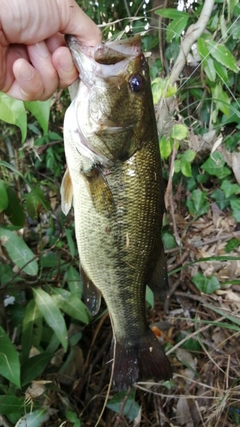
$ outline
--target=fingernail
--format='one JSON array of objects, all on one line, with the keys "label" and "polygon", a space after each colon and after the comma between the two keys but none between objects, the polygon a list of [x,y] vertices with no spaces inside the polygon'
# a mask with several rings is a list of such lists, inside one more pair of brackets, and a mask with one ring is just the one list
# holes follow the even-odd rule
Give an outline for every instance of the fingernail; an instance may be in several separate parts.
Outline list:
[{"label": "fingernail", "polygon": [[34,69],[30,64],[25,61],[22,61],[19,66],[18,69],[18,71],[21,76],[24,80],[28,81],[32,79],[34,75]]},{"label": "fingernail", "polygon": [[44,58],[48,56],[49,55],[49,51],[45,43],[46,42],[39,42],[34,45],[34,49],[38,55]]}]

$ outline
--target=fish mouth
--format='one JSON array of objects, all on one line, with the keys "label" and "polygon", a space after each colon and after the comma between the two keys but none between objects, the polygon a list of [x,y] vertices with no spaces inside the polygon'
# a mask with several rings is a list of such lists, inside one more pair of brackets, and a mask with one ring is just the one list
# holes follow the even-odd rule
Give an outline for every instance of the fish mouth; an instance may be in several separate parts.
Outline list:
[{"label": "fish mouth", "polygon": [[141,39],[139,35],[126,39],[103,43],[96,45],[95,47],[83,45],[79,42],[75,36],[71,35],[66,35],[65,38],[67,45],[71,51],[75,64],[81,75],[81,78],[85,84],[94,84],[94,79],[93,75],[104,78],[115,76],[118,76],[125,72],[130,60],[138,56],[141,52]]}]

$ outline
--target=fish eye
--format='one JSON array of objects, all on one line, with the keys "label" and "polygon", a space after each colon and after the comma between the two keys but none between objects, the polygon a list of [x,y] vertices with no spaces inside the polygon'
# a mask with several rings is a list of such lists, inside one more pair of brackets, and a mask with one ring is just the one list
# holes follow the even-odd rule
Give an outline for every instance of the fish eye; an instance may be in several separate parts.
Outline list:
[{"label": "fish eye", "polygon": [[129,83],[130,87],[133,92],[137,92],[141,90],[143,87],[143,79],[141,75],[137,74],[132,74],[129,79]]}]

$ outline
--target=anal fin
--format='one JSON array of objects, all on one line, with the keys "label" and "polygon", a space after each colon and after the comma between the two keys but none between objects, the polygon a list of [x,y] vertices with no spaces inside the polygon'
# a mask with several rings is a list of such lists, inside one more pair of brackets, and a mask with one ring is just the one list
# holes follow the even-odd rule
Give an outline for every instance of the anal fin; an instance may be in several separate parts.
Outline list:
[{"label": "anal fin", "polygon": [[88,277],[83,268],[81,266],[80,271],[83,283],[83,292],[84,302],[90,312],[93,316],[97,314],[100,308],[101,302],[101,293],[98,289]]}]

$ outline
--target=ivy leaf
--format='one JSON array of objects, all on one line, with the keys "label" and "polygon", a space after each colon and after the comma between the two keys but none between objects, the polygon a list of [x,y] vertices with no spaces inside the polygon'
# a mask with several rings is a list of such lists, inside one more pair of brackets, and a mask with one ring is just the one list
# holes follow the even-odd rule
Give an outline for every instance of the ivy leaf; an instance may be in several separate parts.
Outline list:
[{"label": "ivy leaf", "polygon": [[63,347],[66,352],[68,343],[67,331],[65,321],[62,314],[53,298],[45,291],[41,289],[33,289],[34,297],[36,303],[39,309],[48,325],[52,328]]},{"label": "ivy leaf", "polygon": [[205,277],[203,274],[199,273],[196,274],[196,275],[192,277],[192,280],[193,282],[201,292],[208,294],[212,294],[218,289],[220,289],[220,285],[218,279],[214,276]]},{"label": "ivy leaf", "polygon": [[226,253],[229,253],[240,245],[240,239],[234,238],[233,238],[229,240],[226,245],[225,248]]},{"label": "ivy leaf", "polygon": [[[134,399],[134,391],[132,390],[129,394],[129,396],[127,400],[124,405],[123,415],[127,416],[130,421],[133,421],[138,415],[140,410],[140,406],[139,405]],[[113,398],[108,401],[107,406],[110,409],[118,413],[119,413],[122,407],[123,403],[124,400],[126,396],[126,392],[120,392],[116,394],[115,394]]]},{"label": "ivy leaf", "polygon": [[237,220],[235,221],[240,222],[240,199],[236,199],[234,200],[230,200],[230,204],[233,211],[233,217]]},{"label": "ivy leaf", "polygon": [[[6,249],[12,261],[21,269],[27,274],[33,276],[37,274],[38,270],[38,265],[37,260],[33,259],[35,256],[31,250],[21,237],[20,237],[14,232],[10,230],[0,227],[0,238],[2,243]],[[23,268],[24,264],[26,266]]]},{"label": "ivy leaf", "polygon": [[215,152],[202,164],[201,168],[211,175],[217,176],[220,180],[231,174],[230,168],[224,167],[225,163],[221,153],[217,152]]},{"label": "ivy leaf", "polygon": [[172,138],[168,138],[168,137],[164,135],[160,140],[160,147],[161,157],[165,159],[167,159],[170,155],[172,151],[174,143],[174,141]]},{"label": "ivy leaf", "polygon": [[0,375],[6,378],[13,384],[20,388],[20,367],[19,356],[14,346],[6,333],[0,325],[0,344],[1,342],[0,351]]},{"label": "ivy leaf", "polygon": [[20,128],[22,136],[22,142],[26,139],[27,131],[27,117],[23,101],[18,100],[10,97],[4,93],[0,92],[0,120],[2,120],[10,124],[16,125]]},{"label": "ivy leaf", "polygon": [[202,191],[198,189],[197,189],[192,192],[191,197],[189,197],[186,203],[190,213],[195,217],[198,217],[208,212],[209,208],[209,204],[207,200],[207,193]]},{"label": "ivy leaf", "polygon": [[171,136],[172,138],[177,140],[180,141],[186,138],[188,134],[188,129],[185,125],[181,124],[176,124],[178,125],[174,125],[171,130]]},{"label": "ivy leaf", "polygon": [[220,188],[222,189],[227,199],[228,198],[235,194],[239,194],[240,192],[240,187],[239,185],[235,183],[233,184],[228,180],[223,180],[223,181]]}]

